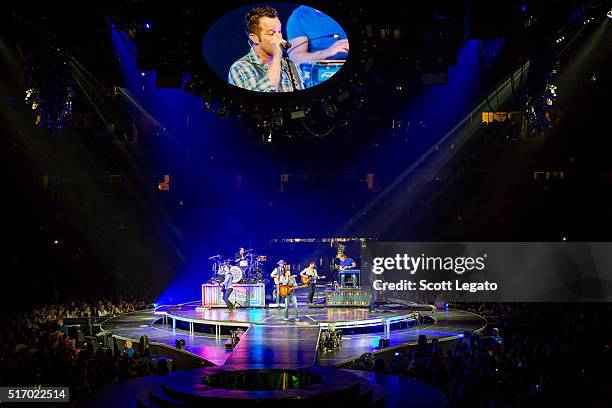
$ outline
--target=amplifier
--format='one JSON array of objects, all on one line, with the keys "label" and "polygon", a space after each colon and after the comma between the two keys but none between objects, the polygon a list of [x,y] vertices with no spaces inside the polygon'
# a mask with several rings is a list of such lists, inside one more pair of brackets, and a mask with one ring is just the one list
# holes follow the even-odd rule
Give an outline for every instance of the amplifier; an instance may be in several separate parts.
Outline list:
[{"label": "amplifier", "polygon": [[371,291],[360,289],[346,289],[342,290],[335,290],[326,293],[326,306],[331,307],[337,306],[350,307],[369,307],[371,302],[372,296]]}]

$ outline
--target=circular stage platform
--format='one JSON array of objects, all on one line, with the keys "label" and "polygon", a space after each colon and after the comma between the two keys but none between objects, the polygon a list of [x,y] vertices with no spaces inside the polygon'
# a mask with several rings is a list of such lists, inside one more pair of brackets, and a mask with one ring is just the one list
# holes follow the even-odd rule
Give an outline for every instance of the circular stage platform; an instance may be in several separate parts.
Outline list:
[{"label": "circular stage platform", "polygon": [[[237,309],[231,314],[226,308],[199,309],[199,301],[175,306],[161,306],[155,309],[125,314],[104,321],[101,326],[103,331],[119,340],[131,339],[135,343],[143,336],[147,336],[150,343],[176,350],[177,339],[185,344],[180,351],[213,365],[248,365],[259,364],[262,360],[283,367],[308,367],[314,365],[337,366],[355,359],[367,352],[376,353],[417,344],[420,335],[425,335],[429,341],[434,337],[440,342],[451,341],[462,337],[465,331],[478,332],[486,327],[486,320],[476,314],[461,310],[438,310],[428,305],[414,305],[409,308],[403,307],[372,311],[355,308],[309,308],[304,304],[300,305],[300,318],[296,321],[291,310],[289,321],[284,321],[284,308]],[[339,350],[322,352],[318,350],[318,342],[322,331],[332,325],[342,331],[342,344]],[[230,332],[238,327],[246,331],[235,349],[225,347]],[[388,339],[388,347],[381,349],[377,346],[380,339]]]}]

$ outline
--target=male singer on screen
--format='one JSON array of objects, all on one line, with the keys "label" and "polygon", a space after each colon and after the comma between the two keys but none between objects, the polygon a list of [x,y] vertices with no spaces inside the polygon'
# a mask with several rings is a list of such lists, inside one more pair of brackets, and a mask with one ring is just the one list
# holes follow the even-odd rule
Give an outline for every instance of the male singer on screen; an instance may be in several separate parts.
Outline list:
[{"label": "male singer on screen", "polygon": [[288,43],[283,39],[281,31],[282,26],[275,9],[269,6],[254,7],[246,16],[246,27],[251,49],[247,54],[232,64],[229,71],[228,82],[233,85],[248,90],[260,92],[289,92],[304,89],[300,71],[288,58],[283,58],[283,47],[287,49]]}]

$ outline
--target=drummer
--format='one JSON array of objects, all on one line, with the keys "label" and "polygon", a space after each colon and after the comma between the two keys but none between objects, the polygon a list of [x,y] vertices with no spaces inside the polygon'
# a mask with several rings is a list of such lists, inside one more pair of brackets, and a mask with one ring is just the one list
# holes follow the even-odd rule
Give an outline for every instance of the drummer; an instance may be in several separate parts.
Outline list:
[{"label": "drummer", "polygon": [[285,272],[285,261],[281,259],[277,263],[278,266],[274,269],[270,275],[274,280],[275,286],[275,290],[273,294],[273,298],[275,303],[278,304],[279,296],[279,292],[280,280],[281,276],[283,276]]},{"label": "drummer", "polygon": [[236,263],[242,270],[245,273],[249,266],[249,261],[247,258],[248,254],[250,254],[251,250],[246,251],[244,247],[240,247],[238,252],[236,252],[234,258]]},{"label": "drummer", "polygon": [[245,259],[245,248],[243,247],[239,247],[239,251],[235,253],[235,254],[234,258],[235,262],[239,263]]}]

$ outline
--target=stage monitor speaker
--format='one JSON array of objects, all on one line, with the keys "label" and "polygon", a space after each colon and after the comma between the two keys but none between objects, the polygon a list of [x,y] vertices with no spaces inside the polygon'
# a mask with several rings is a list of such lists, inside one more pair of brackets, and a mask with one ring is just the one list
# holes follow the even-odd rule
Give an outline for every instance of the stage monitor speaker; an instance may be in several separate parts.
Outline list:
[{"label": "stage monitor speaker", "polygon": [[138,346],[139,354],[142,355],[149,355],[150,353],[150,347],[149,340],[147,335],[144,335],[140,337],[140,338]]},{"label": "stage monitor speaker", "polygon": [[422,334],[418,336],[417,348],[419,352],[426,352],[427,348],[427,336]]},{"label": "stage monitor speaker", "polygon": [[390,343],[390,339],[386,339],[382,338],[379,341],[379,347],[381,348],[385,348],[389,347]]},{"label": "stage monitor speaker", "polygon": [[168,358],[164,358],[162,357],[157,360],[157,373],[160,375],[166,375],[172,372],[173,360]]}]

